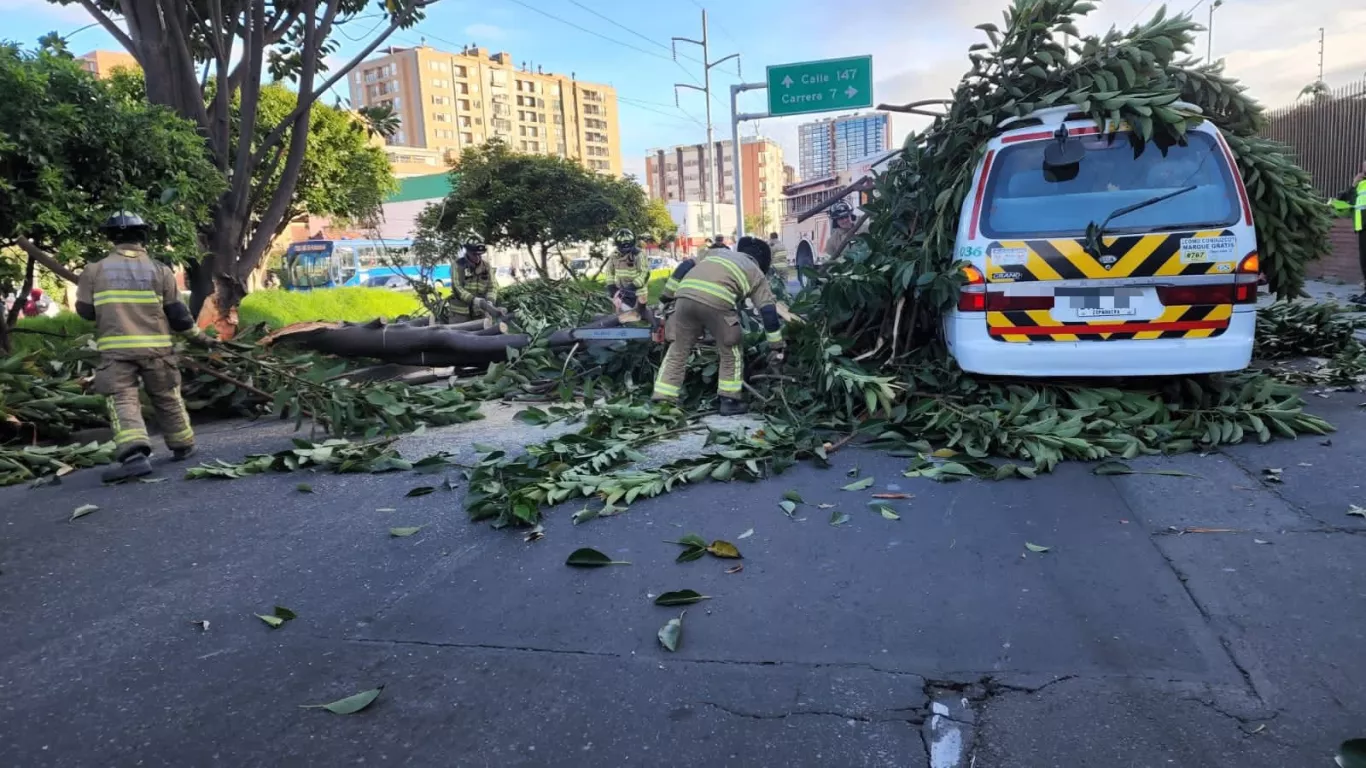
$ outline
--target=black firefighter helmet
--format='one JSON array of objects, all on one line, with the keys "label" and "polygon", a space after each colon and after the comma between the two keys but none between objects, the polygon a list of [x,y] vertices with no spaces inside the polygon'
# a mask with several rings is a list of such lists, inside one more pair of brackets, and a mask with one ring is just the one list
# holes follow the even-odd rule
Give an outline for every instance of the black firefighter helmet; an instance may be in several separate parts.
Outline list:
[{"label": "black firefighter helmet", "polygon": [[772,251],[768,243],[759,238],[746,236],[741,238],[737,244],[736,250],[749,256],[754,260],[764,274],[769,274],[772,262]]},{"label": "black firefighter helmet", "polygon": [[149,226],[139,215],[125,211],[120,211],[110,216],[100,227],[101,231],[114,243],[142,243],[146,242]]}]

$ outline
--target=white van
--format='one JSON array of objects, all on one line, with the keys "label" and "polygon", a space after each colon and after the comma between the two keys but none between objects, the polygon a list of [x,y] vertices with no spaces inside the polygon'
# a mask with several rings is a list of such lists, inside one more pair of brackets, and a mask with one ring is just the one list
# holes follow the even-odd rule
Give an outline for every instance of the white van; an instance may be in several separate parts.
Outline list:
[{"label": "white van", "polygon": [[[1093,120],[1064,106],[1005,121],[979,164],[958,225],[955,259],[970,263],[957,307],[944,315],[946,344],[962,368],[973,373],[1022,376],[1136,376],[1207,373],[1244,369],[1252,359],[1259,264],[1251,208],[1229,148],[1217,129],[1207,121],[1189,129],[1186,143],[1163,151],[1126,130],[1103,135]],[[1199,112],[1195,106],[1178,102],[1178,109]]]}]

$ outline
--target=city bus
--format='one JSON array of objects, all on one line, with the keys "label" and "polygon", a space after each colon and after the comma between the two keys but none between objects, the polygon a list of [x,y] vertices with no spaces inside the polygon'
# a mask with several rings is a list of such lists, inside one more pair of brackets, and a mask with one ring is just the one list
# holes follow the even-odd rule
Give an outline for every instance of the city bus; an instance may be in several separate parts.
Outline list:
[{"label": "city bus", "polygon": [[[282,285],[291,291],[344,286],[361,286],[399,288],[408,287],[407,278],[418,278],[421,271],[412,259],[412,240],[382,239],[340,239],[336,240],[310,240],[293,243],[287,248],[282,273]],[[436,265],[428,276],[439,288],[450,285],[450,264]]]}]

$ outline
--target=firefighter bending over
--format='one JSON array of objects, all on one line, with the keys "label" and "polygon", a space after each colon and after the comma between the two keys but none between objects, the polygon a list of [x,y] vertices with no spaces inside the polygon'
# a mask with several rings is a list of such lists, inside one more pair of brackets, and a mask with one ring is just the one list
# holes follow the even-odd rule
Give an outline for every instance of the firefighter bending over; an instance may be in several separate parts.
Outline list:
[{"label": "firefighter bending over", "polygon": [[490,314],[495,307],[498,289],[485,255],[488,247],[481,241],[474,238],[464,243],[462,256],[456,261],[453,279],[453,294],[457,313],[467,319]]},{"label": "firefighter bending over", "polygon": [[116,449],[115,464],[102,474],[106,483],[152,474],[150,462],[151,445],[143,418],[138,385],[147,391],[165,442],[177,462],[195,453],[194,435],[180,391],[181,378],[172,342],[172,331],[187,335],[190,340],[207,346],[213,343],[197,328],[187,306],[181,301],[175,276],[169,267],[150,258],[145,246],[149,227],[138,215],[122,211],[110,217],[101,228],[115,246],[105,258],[88,266],[79,277],[76,310],[81,317],[96,323],[96,337],[100,360],[94,379],[94,390],[106,397]]},{"label": "firefighter bending over", "polygon": [[744,237],[737,244],[738,251],[713,251],[703,260],[683,262],[674,273],[678,287],[665,333],[670,342],[653,389],[654,400],[674,401],[680,396],[690,353],[705,331],[710,332],[717,346],[719,366],[718,379],[719,410],[722,415],[745,413],[746,407],[742,399],[743,365],[743,333],[740,325],[739,306],[747,297],[759,309],[774,358],[781,361],[784,344],[775,300],[766,277],[771,265],[771,253],[768,244],[758,238]]},{"label": "firefighter bending over", "polygon": [[648,287],[650,272],[648,259],[642,256],[635,234],[631,230],[622,228],[618,230],[613,237],[616,253],[608,262],[606,275],[607,293],[618,305],[618,311],[629,311],[648,302]]}]

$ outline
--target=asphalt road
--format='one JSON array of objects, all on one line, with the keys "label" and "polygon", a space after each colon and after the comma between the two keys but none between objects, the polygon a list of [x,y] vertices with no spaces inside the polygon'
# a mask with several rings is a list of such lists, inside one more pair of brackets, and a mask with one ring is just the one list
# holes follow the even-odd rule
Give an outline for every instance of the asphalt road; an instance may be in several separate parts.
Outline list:
[{"label": "asphalt road", "polygon": [[[459,490],[405,498],[432,476],[308,474],[100,487],[96,471],[77,472],[58,487],[0,489],[0,766],[415,765],[470,766],[932,766],[936,768],[1227,766],[1328,768],[1338,742],[1366,734],[1366,519],[1345,515],[1351,504],[1365,505],[1366,413],[1357,394],[1338,394],[1311,404],[1340,428],[1328,447],[1317,438],[1236,447],[1224,454],[1133,461],[1135,468],[1177,468],[1200,475],[1095,477],[1079,463],[1037,480],[943,485],[901,477],[904,461],[853,447],[838,453],[833,470],[802,468],[760,484],[706,484],[637,504],[623,516],[571,526],[568,506],[551,513],[540,542],[465,521]],[[404,452],[414,457],[484,441],[516,446],[539,438],[499,417],[406,439]],[[290,434],[274,424],[216,424],[200,431],[206,459],[286,447]],[[671,539],[690,532],[735,542],[744,554],[742,573],[713,558],[677,565]],[[685,587],[713,597],[688,609],[678,653],[660,649],[655,632],[679,610],[653,606],[651,596]],[[299,705],[326,702],[381,685],[384,694],[365,712],[344,717]],[[570,550],[593,546],[632,564],[584,571],[562,565]],[[874,490],[912,492],[891,522],[864,506]],[[299,617],[272,631],[254,615],[288,606]],[[807,501],[789,521],[777,505],[784,490],[797,489]],[[866,492],[839,491],[854,466],[877,482]],[[821,503],[834,503],[852,519],[835,528]],[[390,526],[425,525],[413,538],[390,538]],[[1264,485],[1261,468],[1284,467],[1282,485]],[[101,509],[71,522],[72,509],[87,502]]]}]

